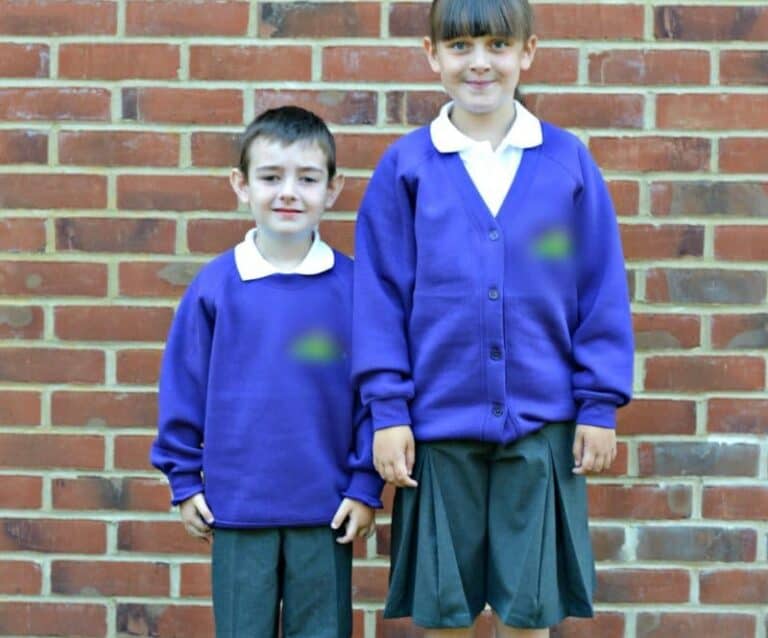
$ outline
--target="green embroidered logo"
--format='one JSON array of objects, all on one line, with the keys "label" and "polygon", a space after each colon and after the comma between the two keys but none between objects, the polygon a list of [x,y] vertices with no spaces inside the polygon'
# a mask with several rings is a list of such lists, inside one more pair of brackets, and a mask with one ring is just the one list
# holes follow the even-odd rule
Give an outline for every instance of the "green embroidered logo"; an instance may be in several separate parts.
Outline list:
[{"label": "green embroidered logo", "polygon": [[555,229],[545,233],[537,239],[534,245],[535,252],[539,257],[552,259],[555,258],[561,258],[569,256],[572,252],[572,244],[571,239],[568,233],[559,229]]},{"label": "green embroidered logo", "polygon": [[337,342],[327,333],[320,331],[313,331],[300,337],[292,344],[290,349],[291,353],[297,360],[314,363],[329,363],[344,358],[345,354],[343,350]]}]

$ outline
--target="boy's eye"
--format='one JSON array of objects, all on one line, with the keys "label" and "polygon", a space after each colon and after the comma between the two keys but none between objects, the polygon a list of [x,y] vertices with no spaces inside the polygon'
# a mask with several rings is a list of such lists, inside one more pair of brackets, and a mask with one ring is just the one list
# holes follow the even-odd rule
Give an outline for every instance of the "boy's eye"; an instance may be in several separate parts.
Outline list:
[{"label": "boy's eye", "polygon": [[313,184],[318,182],[319,181],[316,177],[308,176],[304,176],[300,178],[302,182]]},{"label": "boy's eye", "polygon": [[259,180],[266,182],[271,183],[275,182],[279,180],[279,176],[275,174],[263,174],[259,176]]}]

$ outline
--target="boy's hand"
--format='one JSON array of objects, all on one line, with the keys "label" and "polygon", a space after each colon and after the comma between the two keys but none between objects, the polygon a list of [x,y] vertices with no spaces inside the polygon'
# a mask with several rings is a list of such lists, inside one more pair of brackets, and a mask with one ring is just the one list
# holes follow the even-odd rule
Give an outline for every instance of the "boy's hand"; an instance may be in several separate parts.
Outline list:
[{"label": "boy's hand", "polygon": [[211,529],[210,525],[214,522],[214,518],[202,493],[198,493],[182,502],[180,505],[180,514],[185,527],[188,533],[193,536],[209,542],[211,535]]},{"label": "boy's hand", "polygon": [[411,428],[406,425],[382,429],[375,432],[373,444],[373,460],[375,468],[384,480],[399,487],[417,487],[417,482],[410,476],[413,469],[415,457],[415,444]]},{"label": "boy's hand", "polygon": [[335,530],[339,529],[346,519],[345,534],[341,537],[337,538],[337,542],[343,544],[352,542],[357,536],[367,538],[375,531],[375,516],[373,508],[370,507],[363,503],[350,498],[344,498],[340,504],[335,514],[331,523],[331,528]]},{"label": "boy's hand", "polygon": [[615,430],[611,429],[587,425],[577,425],[573,446],[574,465],[573,472],[577,474],[598,473],[609,469],[617,454]]}]

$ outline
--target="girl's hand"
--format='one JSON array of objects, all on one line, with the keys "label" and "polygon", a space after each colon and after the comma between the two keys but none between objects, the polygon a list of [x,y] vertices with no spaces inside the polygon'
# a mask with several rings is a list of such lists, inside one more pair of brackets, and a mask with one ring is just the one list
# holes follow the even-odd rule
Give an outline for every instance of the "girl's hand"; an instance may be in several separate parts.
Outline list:
[{"label": "girl's hand", "polygon": [[375,468],[384,480],[399,487],[416,487],[417,483],[411,476],[415,459],[415,444],[411,428],[406,425],[382,429],[375,432],[373,444],[373,460]]},{"label": "girl's hand", "polygon": [[339,529],[346,519],[345,534],[341,537],[337,538],[337,542],[343,544],[350,543],[357,537],[367,538],[373,534],[375,530],[375,514],[373,509],[363,503],[350,498],[344,498],[338,508],[331,523],[331,528],[335,530]]},{"label": "girl's hand", "polygon": [[210,541],[212,531],[210,526],[214,523],[214,518],[202,493],[198,493],[182,502],[180,505],[180,514],[186,530],[191,535],[206,541]]},{"label": "girl's hand", "polygon": [[576,429],[573,447],[574,465],[573,472],[577,474],[598,473],[609,469],[617,454],[615,429],[579,424]]}]

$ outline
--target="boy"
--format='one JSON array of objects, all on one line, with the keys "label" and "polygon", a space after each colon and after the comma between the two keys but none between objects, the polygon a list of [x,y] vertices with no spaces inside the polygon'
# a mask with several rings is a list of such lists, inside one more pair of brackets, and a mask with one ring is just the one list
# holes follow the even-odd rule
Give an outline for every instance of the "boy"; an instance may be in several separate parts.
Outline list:
[{"label": "boy", "polygon": [[167,341],[159,387],[159,432],[151,452],[152,463],[166,474],[188,533],[204,539],[214,538],[212,556],[214,614],[218,638],[275,637],[281,614],[283,636],[345,638],[351,634],[351,540],[371,533],[382,484],[372,467],[370,421],[361,417],[349,379],[352,261],[322,242],[316,229],[325,208],[334,204],[344,182],[335,172],[335,140],[320,117],[294,106],[266,111],[247,128],[241,142],[240,167],[232,169],[230,181],[240,201],[248,206],[256,222],[241,244],[211,261],[195,278],[181,301]]}]

